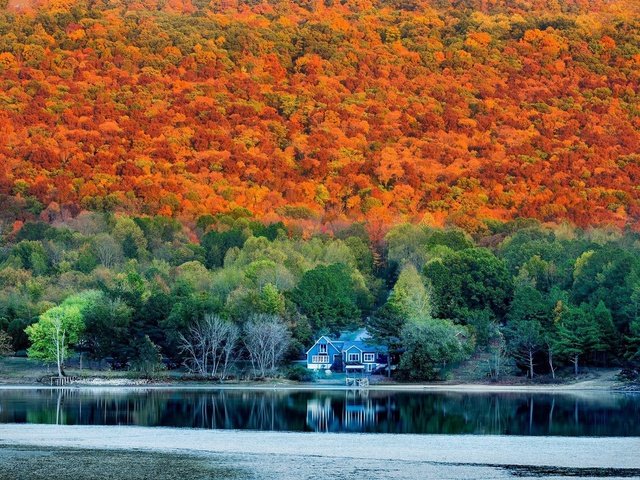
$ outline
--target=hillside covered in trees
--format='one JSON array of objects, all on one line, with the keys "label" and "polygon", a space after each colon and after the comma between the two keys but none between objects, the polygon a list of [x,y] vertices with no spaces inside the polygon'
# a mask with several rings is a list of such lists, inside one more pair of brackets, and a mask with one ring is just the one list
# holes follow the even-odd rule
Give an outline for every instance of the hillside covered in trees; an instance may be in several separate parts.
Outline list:
[{"label": "hillside covered in trees", "polygon": [[[384,226],[402,221],[460,227],[473,234],[489,235],[484,219],[536,218],[545,221],[567,220],[579,226],[601,225],[636,226],[640,211],[640,18],[638,3],[625,0],[347,0],[306,1],[180,0],[5,0],[0,3],[0,198],[4,223],[41,214],[46,221],[62,221],[85,209],[173,217],[189,223],[203,215],[245,208],[261,221],[296,223],[307,232],[335,231],[354,221],[366,221],[376,242],[382,241]],[[562,291],[570,290],[572,265],[556,269]],[[609,305],[619,326],[627,327],[630,316]],[[359,310],[370,310],[370,298],[358,295]],[[47,269],[34,275],[55,271],[54,258],[47,258]],[[460,313],[448,306],[439,313],[449,316]],[[174,255],[198,256],[186,247]],[[576,309],[586,297],[574,291]],[[520,264],[507,259],[512,276]],[[77,234],[71,234],[60,242],[78,242]],[[536,289],[551,289],[554,283],[537,284]],[[82,258],[89,253],[73,249]]]},{"label": "hillside covered in trees", "polygon": [[[199,367],[189,362],[202,329],[216,330],[216,377],[224,376],[229,358],[252,363],[265,376],[281,360],[296,359],[321,335],[365,327],[397,357],[400,376],[416,380],[444,378],[447,367],[475,354],[488,356],[485,375],[499,377],[507,364],[526,375],[553,374],[561,367],[578,372],[585,366],[621,366],[640,362],[640,235],[604,229],[582,230],[565,225],[549,228],[533,220],[485,224],[487,234],[473,237],[461,230],[406,224],[392,228],[381,243],[373,243],[362,224],[354,224],[334,234],[306,238],[280,223],[265,225],[252,219],[247,212],[237,211],[226,214],[199,218],[197,230],[189,234],[179,222],[163,217],[140,217],[84,212],[75,218],[52,225],[34,220],[3,236],[0,251],[0,354],[28,349],[31,357],[52,360],[51,344],[43,341],[58,320],[66,321],[66,345],[96,360],[107,359],[114,368],[148,369],[150,362]],[[264,338],[282,350],[271,360],[251,357],[252,341]],[[220,338],[233,344],[228,352]]]}]

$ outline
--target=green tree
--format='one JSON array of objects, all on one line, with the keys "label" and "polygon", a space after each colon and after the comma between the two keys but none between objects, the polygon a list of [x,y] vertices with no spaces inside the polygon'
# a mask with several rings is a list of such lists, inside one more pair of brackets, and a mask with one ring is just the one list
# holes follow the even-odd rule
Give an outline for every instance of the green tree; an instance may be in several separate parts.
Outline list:
[{"label": "green tree", "polygon": [[611,312],[613,321],[618,329],[627,332],[629,323],[635,318],[632,306],[635,287],[640,279],[640,258],[636,252],[613,245],[608,244],[592,252],[588,252],[576,261],[574,272],[574,280],[571,292],[571,299],[574,304],[588,303],[595,306],[601,301]]},{"label": "green tree", "polygon": [[572,306],[568,306],[561,312],[561,316],[558,325],[558,335],[557,346],[559,355],[565,357],[574,365],[574,374],[578,376],[580,360],[583,356],[598,346],[601,341],[601,334],[597,323],[589,312],[590,308],[585,304],[579,307]]},{"label": "green tree", "polygon": [[473,248],[474,245],[468,234],[461,230],[449,229],[447,230],[436,230],[432,231],[426,243],[427,249],[431,249],[437,246],[443,246],[455,251],[463,250],[469,248]]},{"label": "green tree", "polygon": [[214,230],[210,231],[203,236],[201,240],[201,245],[205,252],[205,265],[209,268],[218,268],[223,266],[225,256],[228,250],[234,247],[242,247],[247,238],[247,234],[243,230],[235,229],[219,232]]},{"label": "green tree", "polygon": [[285,301],[284,297],[273,284],[267,283],[261,290],[258,301],[259,305],[259,313],[274,315],[282,315],[285,310]]},{"label": "green tree", "polygon": [[475,337],[476,345],[479,347],[488,347],[493,339],[498,333],[499,328],[494,315],[489,309],[484,309],[482,310],[474,310],[468,311],[465,315],[466,321],[471,331]]},{"label": "green tree", "polygon": [[94,358],[102,359],[108,357],[113,357],[118,363],[126,364],[134,353],[131,343],[131,324],[134,310],[119,298],[113,300],[102,294],[94,303],[86,308],[84,315],[85,324],[84,337],[89,351]]},{"label": "green tree", "polygon": [[386,347],[389,357],[387,368],[387,374],[391,376],[391,365],[392,357],[402,350],[401,336],[402,330],[406,323],[407,319],[387,303],[374,314],[370,317],[367,323],[367,327],[368,331],[373,338],[375,342]]},{"label": "green tree", "polygon": [[487,249],[481,248],[472,248],[446,254],[442,257],[428,262],[424,269],[426,277],[430,280],[433,287],[435,303],[437,307],[437,317],[450,318],[463,323],[467,322],[466,316],[469,311],[488,309],[497,319],[501,319],[506,312],[512,292],[512,280],[504,262]]},{"label": "green tree", "polygon": [[339,333],[342,329],[356,326],[360,321],[360,311],[356,303],[356,293],[349,269],[343,264],[333,264],[328,266],[321,265],[305,273],[297,286],[291,293],[291,299],[298,307],[303,314],[307,316],[315,332],[327,330],[332,333]]},{"label": "green tree", "polygon": [[87,291],[68,298],[58,306],[51,308],[41,315],[37,323],[29,326],[25,329],[31,343],[28,353],[29,357],[38,359],[48,362],[56,362],[59,377],[64,376],[63,369],[70,348],[77,344],[84,329],[83,312],[100,296],[99,292],[93,291]]},{"label": "green tree", "polygon": [[542,327],[539,321],[535,318],[517,318],[506,324],[505,333],[509,350],[514,358],[524,364],[527,368],[529,378],[533,378],[535,374],[535,356],[543,347],[544,341]]},{"label": "green tree", "polygon": [[146,251],[147,243],[144,233],[132,218],[122,216],[117,218],[112,236],[121,243],[123,253],[126,258],[137,259]]},{"label": "green tree", "polygon": [[638,362],[636,361],[640,361],[640,318],[636,318],[631,322],[630,327],[630,332],[626,339],[628,344],[627,349],[625,356],[628,360]]},{"label": "green tree", "polygon": [[[367,325],[369,332],[377,343],[386,346],[390,355],[398,353],[401,347],[400,337],[403,328],[408,321],[415,321],[429,319],[432,311],[431,296],[416,268],[411,264],[407,264],[402,270],[386,302],[369,320]],[[388,369],[389,376],[391,371],[391,363],[389,360]]]},{"label": "green tree", "polygon": [[138,372],[144,377],[149,378],[153,376],[163,369],[162,356],[160,353],[160,348],[152,342],[148,335],[146,335],[136,341],[135,344],[136,355],[131,364],[132,369]]},{"label": "green tree", "polygon": [[550,313],[547,305],[542,295],[534,286],[534,282],[526,276],[520,275],[516,281],[513,298],[507,318],[505,333],[508,348],[517,361],[526,366],[529,378],[533,378],[535,374],[535,358],[538,352],[542,350],[545,345],[544,326],[550,323]]},{"label": "green tree", "polygon": [[593,328],[597,329],[597,333],[594,339],[593,351],[598,354],[606,356],[615,354],[617,350],[619,337],[613,321],[611,312],[601,299],[591,313],[595,324]]},{"label": "green tree", "polygon": [[388,298],[387,303],[390,309],[407,320],[414,320],[430,318],[432,315],[432,302],[431,295],[424,283],[423,279],[413,265],[408,264],[401,271],[397,281]]},{"label": "green tree", "polygon": [[410,264],[414,265],[417,269],[422,269],[427,260],[427,250],[426,246],[429,235],[426,227],[410,224],[402,224],[391,229],[386,236],[385,239],[387,246],[387,256],[390,262],[394,262],[398,265]]},{"label": "green tree", "polygon": [[13,254],[18,257],[24,269],[32,270],[35,275],[43,275],[47,273],[48,267],[48,261],[46,252],[42,243],[38,241],[23,240],[16,245],[13,250]]},{"label": "green tree", "polygon": [[463,360],[471,350],[468,331],[463,327],[446,320],[429,319],[425,320],[408,322],[402,330],[401,338],[405,351],[401,358],[399,367],[402,374],[407,378],[413,380],[434,380],[442,377],[447,365]]}]

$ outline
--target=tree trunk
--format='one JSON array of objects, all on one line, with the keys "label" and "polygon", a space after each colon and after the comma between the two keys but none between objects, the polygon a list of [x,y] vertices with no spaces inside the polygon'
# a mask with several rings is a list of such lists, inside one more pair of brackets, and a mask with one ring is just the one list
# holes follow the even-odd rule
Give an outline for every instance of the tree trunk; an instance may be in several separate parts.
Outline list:
[{"label": "tree trunk", "polygon": [[530,379],[533,379],[534,377],[534,368],[533,357],[533,353],[530,349],[529,351],[529,356],[528,354],[529,362],[529,373]]},{"label": "tree trunk", "polygon": [[577,376],[579,372],[579,355],[575,355],[573,359],[574,369],[574,374]]},{"label": "tree trunk", "polygon": [[548,353],[548,361],[552,377],[555,381],[555,369],[553,361],[553,354],[550,350]]},{"label": "tree trunk", "polygon": [[58,378],[63,378],[62,364],[63,360],[64,338],[64,332],[62,335],[62,340],[60,337],[60,327],[56,325],[56,334],[55,338],[56,348],[56,358],[58,374]]}]

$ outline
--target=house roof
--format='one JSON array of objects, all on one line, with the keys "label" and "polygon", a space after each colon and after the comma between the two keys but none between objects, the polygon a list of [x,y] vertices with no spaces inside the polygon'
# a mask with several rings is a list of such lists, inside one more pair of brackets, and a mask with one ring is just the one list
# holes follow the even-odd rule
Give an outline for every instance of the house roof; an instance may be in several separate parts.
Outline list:
[{"label": "house roof", "polygon": [[358,341],[366,341],[367,339],[371,339],[371,336],[365,327],[357,330],[348,332],[341,332],[339,339],[341,341],[349,341],[353,342]]},{"label": "house roof", "polygon": [[341,351],[342,349],[342,343],[344,342],[334,341],[329,338],[329,337],[325,336],[321,336],[321,337],[317,339],[315,343],[307,350],[306,354],[308,354],[323,338],[326,339],[327,343],[328,343],[334,346],[337,350]]},{"label": "house roof", "polygon": [[362,329],[355,332],[342,332],[338,340],[333,340],[326,336],[322,336],[307,350],[307,354],[323,339],[334,346],[339,352],[350,350],[348,349],[356,348],[362,352],[386,353],[388,349],[384,346],[376,345],[367,341],[371,338],[366,329]]},{"label": "house roof", "polygon": [[343,350],[346,351],[351,349],[356,348],[362,352],[386,352],[386,347],[369,343],[364,341],[346,341],[343,346]]}]

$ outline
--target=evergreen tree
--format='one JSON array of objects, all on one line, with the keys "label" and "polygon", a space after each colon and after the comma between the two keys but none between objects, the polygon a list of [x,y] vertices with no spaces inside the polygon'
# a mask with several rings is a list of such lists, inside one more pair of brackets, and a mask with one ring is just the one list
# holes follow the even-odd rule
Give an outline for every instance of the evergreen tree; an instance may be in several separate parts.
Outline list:
[{"label": "evergreen tree", "polygon": [[563,356],[569,360],[574,366],[574,372],[577,376],[579,372],[580,359],[589,352],[594,350],[601,342],[602,337],[598,325],[588,310],[587,306],[584,305],[580,307],[568,306],[562,311],[560,321],[558,324],[558,341],[557,346],[559,355]]},{"label": "evergreen tree", "polygon": [[151,377],[164,368],[159,347],[152,342],[147,334],[135,343],[136,355],[134,359],[131,363],[131,367],[138,372],[144,377],[148,378]]},{"label": "evergreen tree", "polygon": [[505,333],[508,347],[513,356],[522,364],[526,366],[529,378],[533,378],[535,374],[535,358],[538,352],[542,350],[545,344],[544,327],[548,322],[547,307],[541,294],[535,287],[532,280],[525,276],[520,275],[516,280],[513,300],[507,318]]},{"label": "evergreen tree", "polygon": [[334,264],[327,266],[321,265],[305,273],[297,286],[291,293],[291,299],[298,307],[303,314],[307,316],[315,332],[327,331],[334,334],[339,333],[342,329],[356,327],[360,322],[360,311],[356,303],[356,294],[353,281],[347,267],[343,264]]}]

